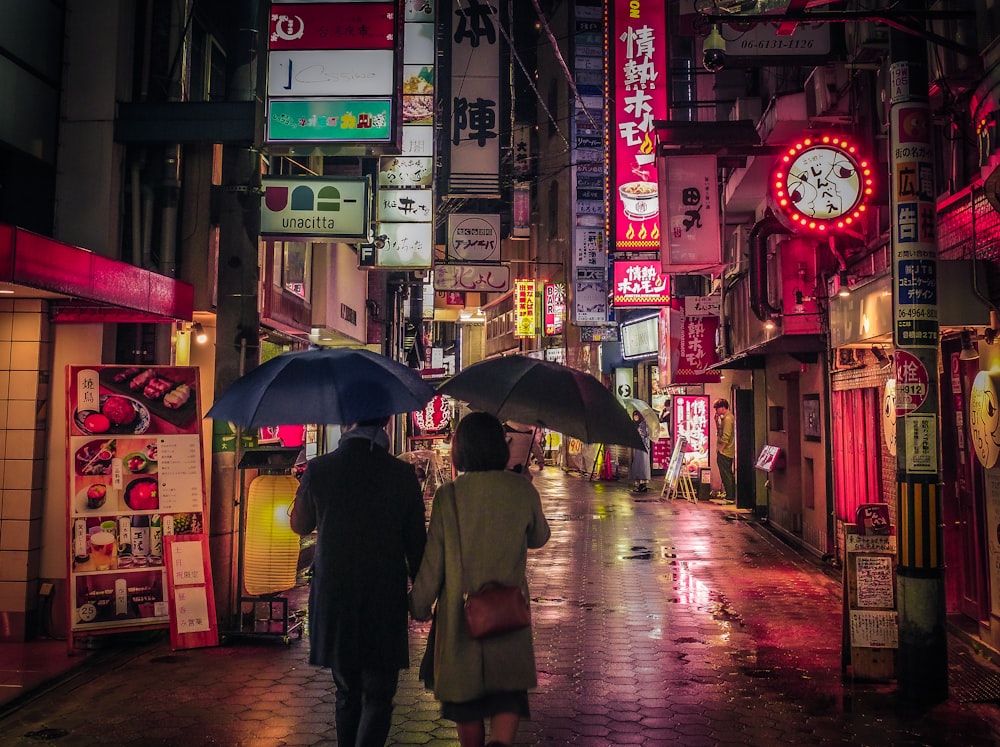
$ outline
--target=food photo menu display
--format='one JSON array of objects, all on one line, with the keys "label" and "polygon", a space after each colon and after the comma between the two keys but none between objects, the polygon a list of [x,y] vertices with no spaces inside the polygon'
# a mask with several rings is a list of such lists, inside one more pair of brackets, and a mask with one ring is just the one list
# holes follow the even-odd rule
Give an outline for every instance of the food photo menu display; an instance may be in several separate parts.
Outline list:
[{"label": "food photo menu display", "polygon": [[164,557],[164,536],[204,533],[205,506],[197,368],[185,367],[70,366],[68,372],[68,563],[71,595],[70,628],[74,631],[167,624],[169,612]]}]

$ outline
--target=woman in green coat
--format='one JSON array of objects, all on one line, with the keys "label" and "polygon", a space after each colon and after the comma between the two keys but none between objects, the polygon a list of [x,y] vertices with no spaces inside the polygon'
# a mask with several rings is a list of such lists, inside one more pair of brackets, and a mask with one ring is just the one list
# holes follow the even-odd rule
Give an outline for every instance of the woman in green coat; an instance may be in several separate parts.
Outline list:
[{"label": "woman in green coat", "polygon": [[465,417],[458,425],[452,444],[452,461],[460,474],[453,483],[442,486],[435,494],[424,557],[410,594],[411,613],[418,621],[430,618],[435,600],[432,646],[433,678],[427,681],[442,704],[442,716],[456,722],[461,747],[483,747],[485,740],[485,719],[490,718],[491,745],[512,745],[521,717],[529,717],[527,691],[537,685],[531,627],[480,641],[467,636],[463,612],[463,567],[470,591],[489,581],[520,586],[529,599],[525,573],[527,549],[542,547],[550,537],[550,529],[543,514],[539,494],[527,479],[505,469],[509,455],[503,428],[494,416],[476,411]]}]

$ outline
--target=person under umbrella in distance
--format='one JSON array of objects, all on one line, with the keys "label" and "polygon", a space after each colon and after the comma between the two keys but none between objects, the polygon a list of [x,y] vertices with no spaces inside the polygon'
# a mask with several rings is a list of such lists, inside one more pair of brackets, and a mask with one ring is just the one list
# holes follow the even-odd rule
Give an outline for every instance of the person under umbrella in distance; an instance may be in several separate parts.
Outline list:
[{"label": "person under umbrella in distance", "polygon": [[335,718],[338,744],[342,747],[374,747],[384,745],[390,728],[399,670],[409,666],[407,581],[414,579],[422,559],[426,541],[424,501],[413,466],[391,456],[386,428],[389,415],[346,426],[337,450],[311,460],[307,465],[291,512],[291,528],[301,536],[318,529],[309,603],[311,649],[309,664],[331,668],[336,689]]},{"label": "person under umbrella in distance", "polygon": [[629,471],[629,479],[633,481],[633,492],[647,492],[648,488],[647,484],[651,476],[651,470],[649,458],[650,436],[648,425],[639,410],[634,410],[632,417],[645,448],[645,450],[632,448],[632,459]]}]

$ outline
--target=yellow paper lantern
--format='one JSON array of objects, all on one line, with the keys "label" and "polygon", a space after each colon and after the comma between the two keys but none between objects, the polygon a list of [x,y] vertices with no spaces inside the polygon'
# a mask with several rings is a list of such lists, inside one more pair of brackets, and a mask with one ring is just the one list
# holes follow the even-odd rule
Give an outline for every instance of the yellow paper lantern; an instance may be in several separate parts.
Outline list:
[{"label": "yellow paper lantern", "polygon": [[244,585],[246,593],[252,595],[264,595],[282,592],[295,587],[300,546],[300,537],[290,528],[289,511],[298,486],[298,480],[290,475],[260,475],[251,482],[248,490],[246,512],[246,530],[244,554]]}]

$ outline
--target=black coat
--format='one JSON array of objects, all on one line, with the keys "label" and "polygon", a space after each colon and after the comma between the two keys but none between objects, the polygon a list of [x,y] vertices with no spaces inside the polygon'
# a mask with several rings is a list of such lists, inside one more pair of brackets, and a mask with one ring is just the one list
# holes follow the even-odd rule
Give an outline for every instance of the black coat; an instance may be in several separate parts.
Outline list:
[{"label": "black coat", "polygon": [[312,459],[304,473],[291,516],[291,527],[300,535],[318,529],[309,607],[310,664],[347,670],[357,667],[395,669],[409,667],[407,581],[415,576],[421,561],[426,540],[424,501],[414,469],[366,438],[346,439],[335,452]]}]

